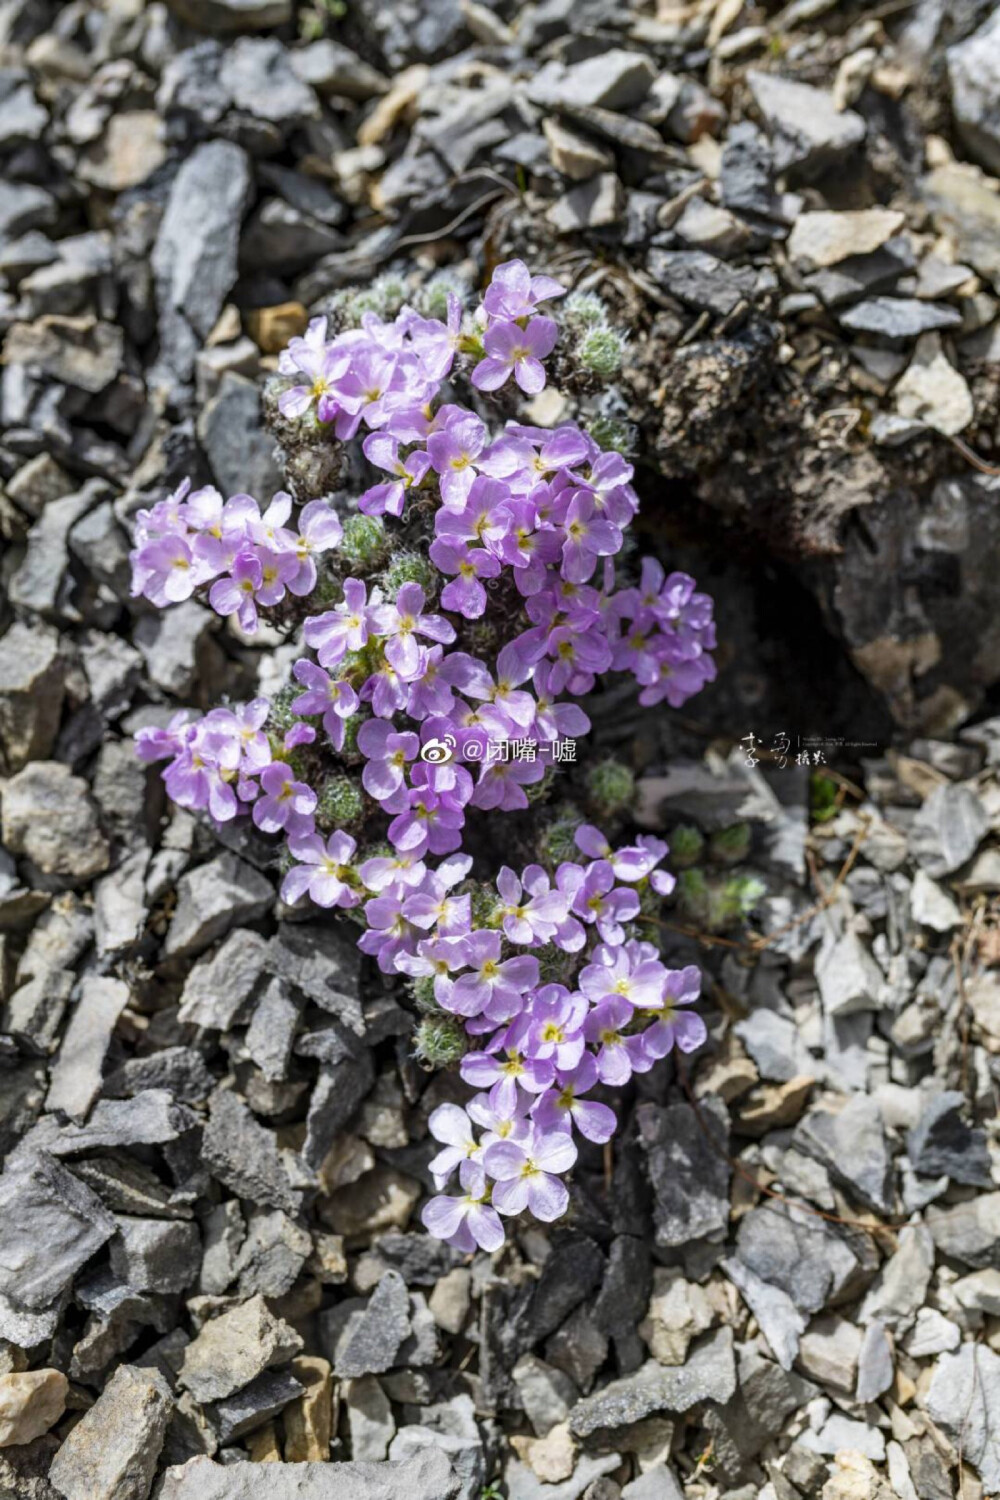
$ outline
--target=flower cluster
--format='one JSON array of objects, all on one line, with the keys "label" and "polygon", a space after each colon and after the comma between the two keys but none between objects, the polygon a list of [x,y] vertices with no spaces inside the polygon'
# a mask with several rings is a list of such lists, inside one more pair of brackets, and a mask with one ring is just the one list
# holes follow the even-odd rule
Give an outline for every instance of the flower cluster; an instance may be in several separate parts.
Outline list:
[{"label": "flower cluster", "polygon": [[[699,992],[696,969],[668,970],[636,926],[641,904],[669,893],[665,843],[649,837],[618,850],[592,825],[578,827],[573,857],[502,871],[487,892],[473,880],[463,832],[473,811],[523,811],[556,778],[555,755],[508,754],[511,745],[553,748],[590,730],[580,699],[611,670],[633,675],[642,705],[682,703],[714,676],[712,603],[689,578],[646,558],[636,582],[619,576],[615,561],[638,507],[631,464],[572,423],[549,430],[514,422],[492,429],[478,412],[451,399],[461,377],[483,394],[513,383],[529,396],[541,391],[560,325],[540,308],[564,295],[562,285],[513,261],[498,267],[475,318],[464,317],[458,295],[446,290],[442,319],[402,306],[391,323],[368,309],[359,324],[329,337],[325,318],[316,318],[281,358],[280,419],[327,443],[357,440],[376,477],[346,523],[323,498],[301,506],[279,493],[264,510],[249,496],[182,488],[137,517],[132,590],[162,607],[205,587],[211,606],[253,634],[260,611],[282,605],[281,622],[300,625],[300,655],[281,712],[265,698],[139,732],[138,754],[167,762],[165,782],[175,802],[224,822],[247,810],[258,828],[284,839],[283,900],[352,909],[364,928],[359,945],[385,973],[406,979],[424,1010],[461,1033],[461,1077],[478,1092],[465,1111],[445,1105],[431,1116],[431,1131],[445,1146],[433,1165],[442,1190],[457,1169],[463,1196],[434,1198],[424,1211],[427,1227],[462,1248],[494,1248],[504,1237],[498,1214],[557,1218],[569,1200],[561,1178],[577,1158],[574,1131],[595,1142],[610,1138],[612,1110],[587,1096],[599,1084],[618,1087],[671,1049],[698,1046],[705,1028],[686,1007]],[[411,550],[377,577],[348,560],[348,531],[357,524],[381,536],[387,517],[404,527]],[[346,785],[363,817],[384,843],[359,850],[341,792]],[[324,771],[342,767],[335,786]]]}]

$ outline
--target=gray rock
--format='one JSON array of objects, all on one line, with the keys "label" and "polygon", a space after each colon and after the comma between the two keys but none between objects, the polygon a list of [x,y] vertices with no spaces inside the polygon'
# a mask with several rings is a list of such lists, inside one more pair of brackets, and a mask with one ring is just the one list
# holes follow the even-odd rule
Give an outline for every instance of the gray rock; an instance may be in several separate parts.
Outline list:
[{"label": "gray rock", "polygon": [[86,1118],[101,1088],[104,1061],[118,1020],[130,997],[129,987],[119,980],[88,975],[81,980],[79,997],[62,1041],[46,1099],[47,1110],[62,1112],[79,1122]]},{"label": "gray rock", "polygon": [[912,854],[929,876],[937,878],[956,870],[972,856],[990,826],[987,814],[978,797],[967,787],[942,782],[929,796],[916,815],[911,826],[909,841]]},{"label": "gray rock", "polygon": [[799,1340],[806,1327],[806,1319],[785,1291],[766,1282],[739,1259],[730,1258],[720,1261],[722,1268],[736,1286],[756,1319],[763,1334],[782,1369],[791,1370],[798,1352]]},{"label": "gray rock", "polygon": [[387,79],[346,47],[328,36],[290,53],[291,64],[298,77],[322,94],[333,95],[363,102],[386,92],[389,86]]},{"label": "gray rock", "polygon": [[766,221],[781,221],[781,201],[773,186],[775,170],[770,146],[761,131],[751,121],[743,121],[729,129],[723,148],[720,169],[720,190],[724,206],[737,213]]},{"label": "gray rock", "polygon": [[857,1272],[858,1262],[849,1245],[819,1218],[793,1205],[765,1204],[753,1209],[741,1219],[737,1237],[738,1260],[769,1286],[780,1288],[802,1313],[817,1312],[839,1294]]},{"label": "gray rock", "polygon": [[744,1021],[737,1024],[735,1032],[755,1063],[762,1078],[783,1082],[809,1072],[810,1058],[794,1023],[776,1012],[765,1008],[758,1008]]},{"label": "gray rock", "polygon": [[[591,1291],[600,1284],[605,1273],[606,1260],[596,1242],[584,1235],[569,1233],[556,1241],[543,1267],[529,1306],[529,1318],[532,1344],[538,1342],[556,1330]],[[604,1333],[606,1319],[594,1314],[594,1324]],[[645,1276],[647,1295],[638,1309],[639,1316],[644,1312],[648,1293],[649,1274]]]},{"label": "gray rock", "polygon": [[257,118],[282,126],[290,126],[301,122],[318,113],[318,104],[313,90],[292,67],[289,53],[277,38],[242,37],[225,48],[220,75],[222,84],[238,108]]},{"label": "gray rock", "polygon": [[199,1280],[199,1293],[210,1295],[223,1295],[235,1279],[238,1254],[246,1232],[243,1216],[238,1202],[233,1198],[213,1207],[203,1222],[203,1242],[204,1248]]},{"label": "gray rock", "polygon": [[196,1224],[151,1218],[134,1218],[118,1217],[117,1222],[118,1231],[110,1246],[111,1269],[133,1290],[166,1293],[182,1291],[195,1281],[201,1264],[201,1242]]},{"label": "gray rock", "polygon": [[945,1208],[927,1207],[926,1222],[937,1250],[944,1254],[974,1268],[1000,1268],[1000,1190]]},{"label": "gray rock", "polygon": [[959,44],[948,49],[947,61],[954,117],[970,154],[994,176],[1000,174],[1000,15],[994,10],[975,33]]},{"label": "gray rock", "polygon": [[218,627],[218,617],[195,600],[189,600],[168,610],[142,616],[136,623],[132,638],[143,657],[148,675],[153,683],[176,697],[185,697],[194,691],[196,682],[205,692],[211,690],[210,685],[224,681],[224,659],[212,638]]},{"label": "gray rock", "polygon": [[6,783],[3,790],[3,843],[14,855],[24,855],[41,873],[73,885],[81,885],[108,868],[112,853],[97,821],[96,809],[88,794],[88,785],[57,760],[34,760]]},{"label": "gray rock", "polygon": [[205,1102],[216,1085],[216,1079],[207,1066],[201,1053],[193,1048],[178,1046],[164,1048],[147,1056],[130,1058],[105,1079],[103,1093],[110,1098],[130,1098],[149,1089],[165,1089],[179,1102],[193,1104]]},{"label": "gray rock", "polygon": [[937,932],[947,932],[962,924],[961,911],[952,896],[923,870],[917,870],[910,892],[911,911],[914,921]]},{"label": "gray rock", "polygon": [[99,481],[90,481],[78,492],[50,502],[30,530],[26,555],[10,580],[9,591],[11,603],[52,618],[60,617],[62,608],[64,578],[70,559],[68,537],[83,516],[106,496],[106,487]]},{"label": "gray rock", "polygon": [[172,959],[196,955],[235,925],[256,919],[268,909],[274,898],[274,891],[269,881],[250,865],[227,851],[182,876],[177,885],[177,903],[164,946],[164,954]]},{"label": "gray rock", "polygon": [[661,1248],[674,1248],[706,1236],[720,1236],[729,1222],[729,1168],[725,1156],[728,1134],[728,1114],[721,1102],[708,1098],[702,1103],[702,1116],[717,1139],[719,1150],[714,1150],[691,1106],[681,1103],[664,1108],[642,1103],[636,1113],[640,1144],[646,1155],[648,1175],[654,1196],[653,1207],[656,1244]]},{"label": "gray rock", "polygon": [[624,212],[626,199],[623,184],[614,172],[603,172],[580,184],[559,198],[547,212],[548,222],[561,234],[570,234],[581,230],[605,228],[618,222]]},{"label": "gray rock", "polygon": [[547,1364],[533,1354],[527,1354],[513,1368],[513,1379],[526,1415],[536,1435],[544,1436],[557,1424],[565,1420],[578,1395],[572,1380],[562,1371]]},{"label": "gray rock", "polygon": [[283,475],[274,457],[274,440],[263,426],[259,388],[255,382],[230,371],[223,375],[216,394],[205,405],[198,418],[198,438],[206,453],[216,484],[225,495],[246,492],[267,497],[282,488]]},{"label": "gray rock", "polygon": [[278,933],[269,944],[266,963],[271,973],[293,985],[324,1010],[334,1015],[359,1037],[366,1033],[360,995],[361,958],[353,932],[337,922],[329,923],[281,923]]},{"label": "gray rock", "polygon": [[683,303],[698,310],[706,310],[722,318],[731,314],[741,302],[751,297],[756,283],[756,275],[751,268],[730,266],[704,251],[666,251],[657,249],[650,252],[648,263],[650,273],[659,286]]},{"label": "gray rock", "polygon": [[858,1401],[866,1403],[876,1400],[893,1385],[894,1365],[892,1347],[883,1324],[877,1320],[872,1320],[865,1329],[858,1356],[858,1370],[855,1394]]},{"label": "gray rock", "polygon": [[198,146],[182,163],[173,184],[152,255],[161,325],[162,356],[177,378],[185,382],[191,378],[196,354],[209,335],[236,278],[237,252],[240,223],[250,192],[250,172],[245,152],[232,143],[216,140]]},{"label": "gray rock", "polygon": [[796,1128],[795,1145],[821,1162],[835,1179],[857,1198],[878,1213],[891,1213],[894,1203],[892,1161],[879,1110],[874,1100],[860,1095],[851,1097],[839,1112],[814,1111]]},{"label": "gray rock", "polygon": [[569,1479],[556,1483],[542,1482],[528,1466],[513,1457],[507,1462],[504,1475],[509,1500],[579,1500],[591,1485],[617,1468],[621,1460],[618,1453],[609,1453],[597,1457],[586,1454],[579,1455],[572,1475]]},{"label": "gray rock", "polygon": [[958,1447],[964,1460],[977,1470],[987,1493],[1000,1489],[1000,1356],[983,1344],[966,1344],[956,1353],[943,1355],[936,1366],[927,1399],[927,1410],[934,1421]]},{"label": "gray rock", "polygon": [[371,1052],[361,1048],[356,1055],[348,1054],[335,1064],[321,1066],[310,1098],[306,1137],[302,1150],[302,1158],[308,1169],[318,1171],[340,1131],[350,1120],[374,1083],[374,1068]]},{"label": "gray rock", "polygon": [[970,1274],[954,1283],[953,1290],[961,1306],[971,1311],[982,1312],[994,1317],[1000,1316],[1000,1270],[988,1269]]},{"label": "gray rock", "polygon": [[168,1386],[158,1373],[120,1364],[98,1398],[65,1439],[52,1464],[50,1481],[67,1500],[148,1500],[173,1403]]},{"label": "gray rock", "polygon": [[341,1304],[321,1319],[324,1342],[336,1375],[342,1379],[386,1372],[394,1366],[402,1344],[410,1332],[410,1301],[402,1278],[397,1271],[387,1271],[366,1304]]},{"label": "gray rock", "polygon": [[873,1462],[882,1463],[885,1459],[885,1438],[877,1427],[850,1418],[838,1412],[834,1412],[817,1432],[807,1431],[798,1440],[803,1446],[821,1454],[833,1456],[845,1449],[862,1455]]},{"label": "gray rock", "polygon": [[657,1465],[626,1484],[621,1492],[622,1500],[684,1500],[684,1492],[673,1471],[664,1465]]},{"label": "gray rock", "polygon": [[396,1431],[391,1405],[374,1374],[346,1381],[342,1389],[351,1441],[351,1456],[357,1461],[385,1460],[389,1445]]},{"label": "gray rock", "polygon": [[195,29],[225,35],[264,30],[285,25],[291,21],[293,13],[293,0],[168,0],[168,8],[182,21]]},{"label": "gray rock", "polygon": [[544,120],[542,128],[549,147],[550,158],[554,167],[573,181],[587,181],[598,173],[612,170],[615,164],[613,154],[608,150],[587,137],[568,128],[554,116]]},{"label": "gray rock", "polygon": [[301,1193],[293,1188],[282,1161],[274,1134],[259,1123],[242,1100],[228,1088],[219,1088],[212,1098],[202,1143],[202,1156],[210,1171],[228,1188],[242,1198],[294,1214],[301,1205]]},{"label": "gray rock", "polygon": [[251,1059],[269,1081],[277,1082],[286,1077],[300,1014],[299,1008],[291,998],[284,983],[272,978],[265,987],[255,1007],[245,1039],[246,1050]]},{"label": "gray rock", "polygon": [[[327,254],[343,248],[345,239],[338,231],[300,208],[279,198],[268,198],[257,207],[251,215],[241,240],[241,259],[258,270],[267,269],[279,274],[289,275],[305,269]],[[254,413],[254,427],[260,429],[259,411]]]},{"label": "gray rock", "polygon": [[819,298],[826,307],[836,310],[894,289],[897,282],[913,268],[915,258],[907,240],[901,237],[872,253],[848,257],[834,266],[822,269],[804,278],[804,286]]},{"label": "gray rock", "polygon": [[825,1012],[830,1016],[841,1016],[879,1008],[885,981],[884,975],[857,934],[848,930],[832,944],[821,947],[816,963],[815,971]]},{"label": "gray rock", "polygon": [[44,1311],[66,1290],[75,1274],[115,1232],[116,1222],[96,1194],[45,1153],[22,1156],[9,1163],[0,1179],[0,1296],[27,1313]]},{"label": "gray rock", "polygon": [[806,1375],[824,1387],[829,1387],[846,1396],[853,1396],[856,1386],[858,1363],[862,1341],[862,1333],[854,1324],[836,1315],[824,1315],[813,1320],[800,1340],[799,1366]]},{"label": "gray rock", "polygon": [[458,1481],[445,1454],[425,1448],[406,1463],[326,1463],[256,1464],[245,1462],[219,1464],[204,1455],[165,1471],[158,1500],[458,1500]]},{"label": "gray rock", "polygon": [[0,751],[9,773],[20,771],[29,761],[47,759],[53,747],[58,729],[64,694],[65,666],[60,653],[58,635],[46,627],[15,622],[0,641]]},{"label": "gray rock", "polygon": [[197,1118],[190,1110],[175,1102],[171,1094],[163,1089],[147,1089],[128,1100],[98,1100],[86,1124],[65,1126],[46,1148],[54,1155],[69,1156],[97,1148],[169,1143],[194,1126]]},{"label": "gray rock", "polygon": [[249,1003],[264,969],[268,948],[267,940],[251,930],[238,929],[228,935],[213,954],[200,960],[190,971],[185,981],[178,1018],[183,1023],[225,1031],[235,1024]]},{"label": "gray rock", "polygon": [[461,1485],[460,1500],[481,1500],[487,1475],[487,1464],[482,1435],[477,1426],[470,1397],[460,1396],[450,1403],[428,1410],[424,1423],[412,1423],[400,1428],[390,1443],[389,1458],[393,1461],[406,1461],[423,1451],[440,1451],[446,1455]]},{"label": "gray rock", "polygon": [[866,132],[865,121],[852,110],[838,110],[830,94],[802,83],[769,73],[749,71],[747,81],[769,132],[777,174],[792,172],[807,180],[817,177],[841,161],[864,140]]},{"label": "gray rock", "polygon": [[41,1055],[51,1053],[55,1048],[65,1010],[76,981],[75,975],[71,970],[53,969],[21,986],[11,995],[4,1013],[3,1028],[18,1041],[22,1048]]},{"label": "gray rock", "polygon": [[534,76],[526,89],[529,100],[544,107],[557,107],[567,104],[576,106],[599,107],[614,111],[627,110],[642,102],[649,91],[657,72],[655,64],[648,55],[612,47],[593,57],[567,66],[558,62],[547,62]]},{"label": "gray rock", "polygon": [[852,331],[876,334],[891,340],[911,339],[931,330],[952,328],[961,325],[961,316],[957,309],[915,298],[881,296],[869,298],[852,306],[838,316],[841,324]]},{"label": "gray rock", "polygon": [[0,236],[7,238],[25,234],[33,229],[54,224],[57,217],[57,205],[51,194],[32,184],[6,180],[0,184]]},{"label": "gray rock", "polygon": [[44,316],[31,323],[19,322],[11,325],[6,342],[5,359],[8,364],[29,366],[34,375],[40,375],[92,395],[103,392],[121,371],[124,355],[124,336],[121,329],[92,317],[70,318],[52,314]]},{"label": "gray rock", "polygon": [[618,1429],[630,1426],[655,1411],[683,1412],[704,1401],[727,1402],[736,1390],[736,1371],[731,1328],[719,1328],[693,1347],[685,1364],[679,1367],[666,1367],[651,1359],[636,1373],[616,1381],[577,1403],[569,1417],[571,1431],[580,1439],[592,1438],[597,1434],[614,1434]]},{"label": "gray rock", "polygon": [[984,1132],[969,1126],[962,1118],[966,1097],[959,1091],[944,1091],[929,1101],[915,1127],[908,1132],[907,1149],[912,1165],[917,1172],[934,1177],[947,1174],[952,1180],[976,1186],[989,1187],[993,1185],[990,1159]]},{"label": "gray rock", "polygon": [[266,1369],[287,1363],[302,1347],[302,1339],[291,1326],[275,1316],[259,1294],[206,1322],[185,1350],[178,1374],[179,1383],[199,1402],[222,1400],[244,1387]]},{"label": "gray rock", "polygon": [[305,1388],[288,1370],[265,1370],[246,1385],[231,1395],[207,1406],[207,1412],[221,1444],[226,1444],[253,1430],[280,1413],[289,1403],[302,1395]]},{"label": "gray rock", "polygon": [[235,1271],[239,1278],[239,1294],[244,1297],[259,1293],[270,1298],[280,1298],[291,1289],[313,1247],[310,1235],[279,1208],[267,1211],[254,1210],[249,1217],[246,1235],[236,1258]]}]

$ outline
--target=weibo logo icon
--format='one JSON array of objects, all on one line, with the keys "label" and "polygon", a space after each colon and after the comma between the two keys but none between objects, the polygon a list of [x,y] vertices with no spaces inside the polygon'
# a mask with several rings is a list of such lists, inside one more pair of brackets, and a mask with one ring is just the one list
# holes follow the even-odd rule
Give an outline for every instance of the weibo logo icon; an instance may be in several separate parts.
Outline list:
[{"label": "weibo logo icon", "polygon": [[448,763],[453,757],[456,745],[456,740],[454,736],[447,734],[441,739],[431,738],[422,747],[420,753],[420,759],[425,762],[436,765]]}]

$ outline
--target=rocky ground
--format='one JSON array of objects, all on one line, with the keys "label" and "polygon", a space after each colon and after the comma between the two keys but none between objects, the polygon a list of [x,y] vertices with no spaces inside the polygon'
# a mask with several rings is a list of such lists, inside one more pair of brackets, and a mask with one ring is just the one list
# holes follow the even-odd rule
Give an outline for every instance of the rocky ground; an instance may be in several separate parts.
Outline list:
[{"label": "rocky ground", "polygon": [[[1000,670],[996,598],[1000,227],[1000,12],[988,4],[662,3],[327,0],[0,0],[0,317],[3,327],[0,621],[0,1497],[21,1500],[342,1500],[885,1500],[1000,1493],[1000,783],[1000,721],[988,717]],[[711,1040],[701,1056],[635,1080],[613,1148],[581,1159],[569,1219],[470,1262],[425,1237],[417,1212],[430,1187],[426,1117],[457,1085],[414,1066],[409,1009],[360,960],[350,930],[281,909],[269,849],[171,810],[130,749],[133,729],[178,707],[278,686],[288,651],[252,649],[198,602],[155,615],[129,600],[129,518],[185,476],[266,497],[283,479],[260,405],[278,350],[331,296],[388,272],[418,281],[445,265],[470,284],[511,253],[603,296],[632,330],[624,371],[600,415],[633,426],[647,546],[691,568],[719,600],[721,678],[686,714],[643,713],[613,695],[596,709],[600,738],[633,761],[638,825],[668,831],[687,866],[665,951],[704,966]],[[866,741],[827,750],[818,778],[772,752],[777,731]],[[738,742],[754,731],[765,753],[754,767]]]}]

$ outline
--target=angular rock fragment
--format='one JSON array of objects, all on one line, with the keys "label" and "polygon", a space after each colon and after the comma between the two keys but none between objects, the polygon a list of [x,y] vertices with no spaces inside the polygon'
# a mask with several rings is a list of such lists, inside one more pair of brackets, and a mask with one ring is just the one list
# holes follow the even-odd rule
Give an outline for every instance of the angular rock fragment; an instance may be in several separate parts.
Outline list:
[{"label": "angular rock fragment", "polygon": [[192,1284],[198,1273],[201,1260],[201,1242],[197,1226],[189,1223],[149,1218],[129,1218],[122,1216],[117,1219],[118,1231],[110,1246],[111,1269],[135,1290],[163,1293],[180,1292]]},{"label": "angular rock fragment", "polygon": [[247,1106],[229,1089],[219,1088],[213,1096],[203,1138],[202,1155],[211,1172],[238,1196],[294,1214],[300,1206],[301,1194],[293,1188],[281,1160],[274,1134],[259,1124]]},{"label": "angular rock fragment", "polygon": [[2,805],[2,832],[4,845],[13,854],[26,857],[43,876],[52,876],[71,884],[84,884],[108,868],[111,855],[85,781],[73,775],[68,766],[52,761],[34,761],[5,783]]},{"label": "angular rock fragment", "polygon": [[721,1327],[694,1346],[684,1366],[670,1368],[651,1360],[634,1374],[612,1382],[601,1390],[577,1403],[569,1417],[571,1431],[579,1438],[594,1438],[598,1433],[613,1436],[617,1429],[630,1426],[656,1411],[683,1412],[701,1402],[710,1400],[723,1404],[730,1399],[736,1387],[736,1372],[731,1329]]},{"label": "angular rock fragment", "polygon": [[115,1027],[130,997],[128,986],[119,980],[88,975],[81,981],[79,995],[60,1047],[46,1100],[48,1111],[64,1113],[79,1123],[86,1118],[100,1090],[104,1063]]},{"label": "angular rock fragment", "polygon": [[250,865],[233,854],[227,852],[185,874],[177,884],[177,904],[164,947],[165,956],[172,958],[188,957],[198,953],[236,924],[253,920],[267,910],[275,896],[270,882]]},{"label": "angular rock fragment", "polygon": [[69,1384],[62,1372],[52,1368],[42,1368],[29,1371],[0,1374],[0,1448],[28,1444],[48,1431],[63,1416]]},{"label": "angular rock fragment", "polygon": [[31,627],[16,621],[0,641],[0,751],[9,773],[16,773],[30,761],[45,760],[52,751],[58,729],[63,701],[65,670],[56,633],[38,624]]},{"label": "angular rock fragment", "polygon": [[44,1153],[20,1156],[0,1175],[0,1294],[26,1312],[40,1312],[49,1307],[69,1285],[74,1275],[115,1232],[115,1221],[97,1196],[60,1164]]},{"label": "angular rock fragment", "polygon": [[120,1364],[96,1402],[71,1431],[53,1461],[49,1478],[66,1500],[148,1500],[173,1403],[168,1386],[158,1373]]},{"label": "angular rock fragment", "polygon": [[425,1450],[400,1463],[270,1464],[233,1463],[221,1465],[204,1456],[165,1471],[158,1500],[233,1500],[234,1489],[240,1500],[459,1500],[459,1482],[445,1453]]},{"label": "angular rock fragment", "polygon": [[966,1343],[958,1353],[943,1355],[936,1365],[927,1400],[928,1411],[933,1419],[959,1448],[964,1460],[977,1469],[987,1494],[1000,1488],[1000,1356],[983,1344]]},{"label": "angular rock fragment", "polygon": [[246,1386],[265,1370],[288,1362],[302,1347],[301,1337],[286,1323],[272,1314],[262,1297],[258,1295],[209,1320],[186,1348],[178,1373],[179,1382],[199,1402],[220,1401]]},{"label": "angular rock fragment", "polygon": [[342,1379],[386,1372],[394,1366],[401,1346],[411,1329],[409,1296],[401,1276],[395,1271],[387,1271],[366,1304],[341,1303],[322,1318],[324,1344],[329,1351],[335,1374]]},{"label": "angular rock fragment", "polygon": [[830,94],[805,84],[770,73],[750,71],[747,81],[770,134],[776,172],[796,171],[803,179],[813,179],[841,161],[864,140],[866,129],[864,120],[852,110],[838,110]]}]

